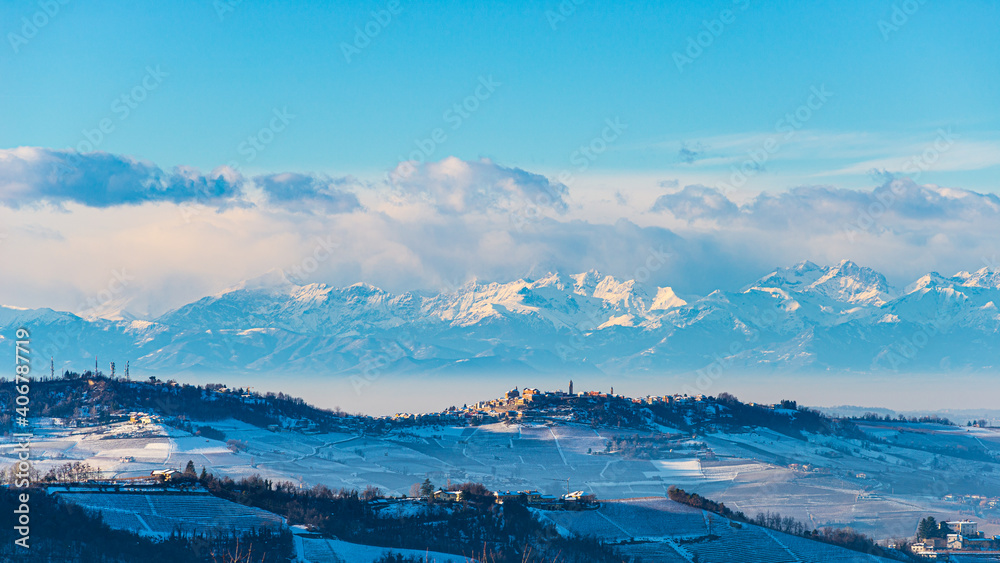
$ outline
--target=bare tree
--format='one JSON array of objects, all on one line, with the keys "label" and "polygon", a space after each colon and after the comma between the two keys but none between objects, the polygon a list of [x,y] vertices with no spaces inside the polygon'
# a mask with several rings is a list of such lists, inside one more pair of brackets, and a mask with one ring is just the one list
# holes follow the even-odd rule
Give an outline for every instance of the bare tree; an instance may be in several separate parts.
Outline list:
[{"label": "bare tree", "polygon": [[232,550],[227,549],[221,553],[212,552],[213,563],[265,563],[266,558],[266,554],[256,559],[253,554],[253,548],[252,543],[245,553],[242,548],[240,539],[237,537],[235,548]]}]

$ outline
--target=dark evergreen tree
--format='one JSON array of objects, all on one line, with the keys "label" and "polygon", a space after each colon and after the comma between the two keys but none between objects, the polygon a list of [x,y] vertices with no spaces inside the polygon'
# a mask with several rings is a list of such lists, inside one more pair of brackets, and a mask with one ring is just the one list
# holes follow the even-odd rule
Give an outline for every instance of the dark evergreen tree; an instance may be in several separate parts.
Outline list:
[{"label": "dark evergreen tree", "polygon": [[421,497],[429,498],[433,495],[434,487],[432,483],[429,478],[424,480],[420,487],[420,493]]},{"label": "dark evergreen tree", "polygon": [[917,539],[924,539],[938,537],[939,528],[936,519],[932,515],[921,520],[918,525],[917,534]]}]

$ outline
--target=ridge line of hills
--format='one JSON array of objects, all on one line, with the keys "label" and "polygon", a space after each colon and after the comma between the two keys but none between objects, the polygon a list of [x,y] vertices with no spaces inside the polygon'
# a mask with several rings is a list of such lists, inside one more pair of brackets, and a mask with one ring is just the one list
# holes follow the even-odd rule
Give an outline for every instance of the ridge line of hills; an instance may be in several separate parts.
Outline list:
[{"label": "ridge line of hills", "polygon": [[535,280],[521,279],[507,283],[470,283],[438,293],[408,292],[396,295],[364,283],[338,288],[318,283],[299,285],[277,270],[147,320],[119,312],[85,317],[53,310],[0,307],[1,344],[12,347],[8,332],[24,326],[33,332],[39,357],[53,357],[61,368],[89,358],[115,358],[145,372],[239,370],[261,372],[292,369],[300,372],[346,374],[362,372],[376,362],[387,372],[492,373],[512,369],[540,373],[680,373],[701,369],[721,357],[734,368],[751,371],[992,371],[1000,350],[1000,273],[987,268],[946,277],[933,272],[898,290],[876,271],[845,260],[835,265],[822,267],[808,261],[774,271],[737,291],[717,290],[703,297],[678,296],[670,287],[648,287],[634,280],[623,281],[592,271],[574,275],[552,273]]}]

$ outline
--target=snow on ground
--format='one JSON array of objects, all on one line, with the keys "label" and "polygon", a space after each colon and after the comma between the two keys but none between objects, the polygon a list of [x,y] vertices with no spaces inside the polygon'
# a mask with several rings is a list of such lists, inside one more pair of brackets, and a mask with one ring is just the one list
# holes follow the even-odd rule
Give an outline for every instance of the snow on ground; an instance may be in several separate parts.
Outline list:
[{"label": "snow on ground", "polygon": [[152,490],[126,490],[118,492],[76,488],[62,488],[48,491],[62,500],[76,504],[92,512],[100,512],[106,522],[114,528],[130,530],[140,534],[166,537],[177,529],[186,533],[207,533],[213,530],[235,530],[246,531],[267,527],[284,526],[284,519],[270,512],[221,499],[203,491],[183,493]]},{"label": "snow on ground", "polygon": [[597,510],[573,511],[545,511],[545,516],[562,528],[577,534],[592,535],[612,541],[621,541],[639,538],[658,538],[684,536],[698,536],[706,534],[707,530],[702,511],[659,497],[603,501]]},{"label": "snow on ground", "polygon": [[[50,419],[41,419],[36,426],[31,458],[40,472],[68,462],[85,461],[112,476],[141,476],[155,469],[183,468],[189,460],[213,473],[238,478],[257,474],[273,480],[289,480],[308,488],[319,483],[334,488],[363,489],[371,484],[392,495],[409,494],[412,485],[430,477],[435,487],[475,480],[494,490],[536,490],[552,495],[581,490],[603,499],[665,496],[669,486],[677,485],[754,516],[757,512],[776,511],[816,526],[848,526],[876,537],[909,536],[921,517],[976,519],[987,533],[1000,533],[1000,513],[942,500],[947,493],[1000,496],[1000,464],[939,456],[932,448],[956,446],[1000,451],[1000,433],[996,430],[934,425],[864,424],[866,432],[900,441],[896,443],[868,443],[823,435],[809,435],[800,440],[762,429],[744,433],[713,433],[696,438],[689,449],[676,449],[661,459],[634,459],[604,452],[608,440],[638,432],[575,424],[542,425],[492,424],[475,427],[426,427],[401,429],[383,436],[273,432],[233,420],[194,422],[195,426],[210,426],[224,433],[225,440],[213,440],[161,425],[121,423],[98,428],[67,428]],[[15,463],[15,442],[0,438],[0,467]],[[247,443],[248,449],[234,454],[225,444],[230,438]],[[926,452],[904,444],[928,448]]]},{"label": "snow on ground", "polygon": [[[596,536],[616,545],[626,555],[642,557],[646,561],[692,561],[695,556],[702,562],[777,562],[800,563],[886,561],[866,555],[745,524],[732,524],[726,519],[662,498],[639,498],[604,502],[599,509],[575,512],[569,511],[538,512],[542,518],[555,523],[562,534],[572,533]],[[710,533],[717,538],[708,539]]]},{"label": "snow on ground", "polygon": [[416,557],[428,563],[465,563],[469,560],[464,557],[436,552],[402,549],[394,549],[358,544],[337,540],[303,537],[296,537],[296,542],[301,541],[305,563],[371,563],[387,553],[399,554],[408,557]]},{"label": "snow on ground", "polygon": [[418,499],[409,499],[401,502],[396,502],[379,507],[376,509],[380,518],[385,519],[391,519],[406,518],[418,516],[428,516],[445,518],[454,512],[449,506],[442,504],[436,504],[430,505],[423,501]]},{"label": "snow on ground", "polygon": [[687,460],[652,460],[651,463],[656,470],[652,472],[645,472],[646,477],[656,476],[674,481],[681,481],[700,480],[705,477],[702,471],[700,460],[694,459],[689,459]]}]

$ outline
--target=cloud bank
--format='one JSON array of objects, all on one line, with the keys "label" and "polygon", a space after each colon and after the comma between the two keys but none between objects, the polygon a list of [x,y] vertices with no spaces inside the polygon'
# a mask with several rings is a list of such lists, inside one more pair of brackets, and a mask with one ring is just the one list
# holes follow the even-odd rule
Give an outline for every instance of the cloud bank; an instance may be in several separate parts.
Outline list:
[{"label": "cloud bank", "polygon": [[257,176],[249,180],[227,167],[220,167],[208,173],[182,166],[166,171],[153,164],[129,157],[99,152],[81,154],[71,151],[28,147],[0,150],[0,204],[15,209],[27,206],[77,204],[94,208],[141,205],[146,203],[199,204],[223,209],[229,206],[250,206],[253,189],[263,194],[262,204],[297,212],[345,213],[361,208],[357,196],[346,189],[357,183],[353,178],[332,178],[328,176],[284,173]]},{"label": "cloud bank", "polygon": [[[224,168],[207,174],[183,167],[169,171],[129,157],[98,153],[81,155],[45,149],[20,148],[0,152],[0,253],[7,263],[33,264],[21,275],[0,279],[0,303],[32,307],[47,306],[71,310],[104,290],[115,272],[127,271],[134,279],[119,298],[132,300],[132,310],[156,314],[279,267],[302,281],[344,285],[364,281],[390,290],[443,289],[475,279],[503,281],[555,271],[579,272],[591,269],[654,286],[671,286],[681,295],[700,295],[715,289],[738,289],[735,284],[803,260],[832,264],[847,258],[885,273],[895,285],[905,284],[932,270],[948,274],[988,266],[1000,268],[1000,199],[996,195],[893,178],[864,191],[814,185],[755,194],[737,201],[717,187],[658,178],[639,186],[602,179],[587,190],[582,177],[572,189],[541,174],[483,160],[465,161],[454,158],[424,164],[402,163],[381,180],[368,181],[286,171],[246,178]],[[184,206],[208,209],[210,213],[181,213]],[[73,160],[72,172],[59,174],[67,160]]]},{"label": "cloud bank", "polygon": [[207,202],[220,202],[236,198],[241,192],[240,178],[224,168],[210,174],[203,174],[191,168],[179,167],[167,172],[154,165],[128,157],[102,153],[81,154],[70,151],[23,147],[9,150],[0,150],[0,204],[14,208],[45,203],[56,205],[71,203],[100,208],[160,201],[174,203],[199,200]]},{"label": "cloud bank", "polygon": [[679,191],[660,196],[649,210],[656,213],[668,212],[676,218],[687,221],[704,220],[723,221],[744,226],[771,230],[809,227],[814,230],[830,230],[884,232],[934,232],[956,222],[974,223],[1000,219],[1000,199],[994,194],[985,194],[963,189],[918,184],[911,179],[888,176],[882,184],[869,191],[840,189],[829,186],[804,186],[777,193],[761,193],[744,205],[737,205],[719,189],[690,184]]}]

